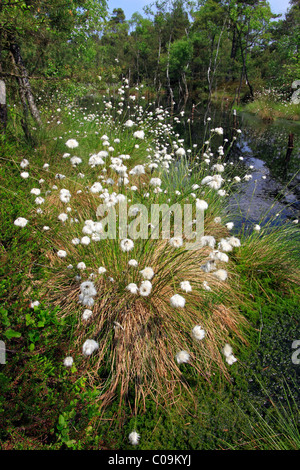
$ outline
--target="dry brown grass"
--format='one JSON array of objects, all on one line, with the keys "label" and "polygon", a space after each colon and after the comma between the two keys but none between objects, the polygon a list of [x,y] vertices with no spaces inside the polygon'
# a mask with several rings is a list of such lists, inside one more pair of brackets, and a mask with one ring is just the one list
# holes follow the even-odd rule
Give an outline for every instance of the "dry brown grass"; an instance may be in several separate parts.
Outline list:
[{"label": "dry brown grass", "polygon": [[[136,399],[143,402],[148,394],[157,401],[168,405],[176,403],[181,387],[189,389],[182,372],[182,367],[175,362],[175,356],[178,351],[185,350],[190,353],[190,362],[188,366],[202,380],[210,381],[211,375],[218,371],[228,378],[228,369],[221,352],[222,346],[233,339],[246,343],[241,331],[247,324],[235,308],[241,300],[230,282],[221,282],[210,273],[204,273],[199,267],[207,260],[211,250],[207,247],[197,250],[174,249],[165,241],[154,240],[154,249],[148,252],[140,266],[151,266],[156,274],[152,280],[153,287],[150,297],[143,297],[129,293],[125,288],[129,282],[133,282],[129,275],[126,255],[120,268],[119,279],[114,271],[115,282],[110,282],[107,276],[97,276],[93,280],[98,293],[95,299],[92,316],[87,322],[81,321],[81,312],[85,308],[78,305],[79,283],[71,282],[63,271],[46,283],[50,301],[61,308],[61,316],[75,316],[77,323],[74,342],[70,349],[70,354],[76,357],[76,366],[79,374],[86,375],[90,384],[99,388],[99,400],[103,406],[107,405],[118,392],[121,402],[134,386]],[[90,357],[84,358],[81,352],[83,343],[87,338],[95,339],[99,344],[99,349]],[[184,309],[170,307],[170,299],[174,293],[180,293],[187,300]],[[206,331],[205,339],[197,343],[191,336],[191,329],[199,323]],[[179,287],[179,283],[184,280],[190,280],[193,289],[191,293],[182,292]],[[202,284],[205,279],[215,294],[203,290]],[[142,280],[141,275],[137,274],[138,280],[133,281],[138,283]],[[55,265],[56,260],[50,256],[51,260]],[[92,267],[88,272],[95,272]]]}]

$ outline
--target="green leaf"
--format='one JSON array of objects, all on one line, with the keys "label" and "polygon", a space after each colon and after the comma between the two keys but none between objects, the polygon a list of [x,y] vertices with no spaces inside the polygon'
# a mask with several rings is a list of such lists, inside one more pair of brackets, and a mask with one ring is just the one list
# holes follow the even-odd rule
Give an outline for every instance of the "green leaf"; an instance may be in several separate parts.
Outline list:
[{"label": "green leaf", "polygon": [[21,333],[15,331],[10,328],[11,329],[6,330],[6,333],[5,331],[4,336],[9,339],[13,338],[17,338],[21,337]]},{"label": "green leaf", "polygon": [[61,416],[60,414],[59,419],[59,425],[61,426],[65,426],[66,422],[65,424],[65,420],[62,414]]}]

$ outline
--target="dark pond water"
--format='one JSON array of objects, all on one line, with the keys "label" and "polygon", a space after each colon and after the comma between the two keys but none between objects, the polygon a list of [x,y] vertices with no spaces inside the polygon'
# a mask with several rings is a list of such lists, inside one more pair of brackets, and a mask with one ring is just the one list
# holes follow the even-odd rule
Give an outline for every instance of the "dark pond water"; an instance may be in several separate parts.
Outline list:
[{"label": "dark pond water", "polygon": [[[206,129],[203,123],[204,112],[195,113],[193,121],[189,124],[180,125],[178,129],[185,137],[187,143],[191,139],[193,143],[201,144],[209,137],[210,127],[223,127],[224,135],[216,140],[215,149],[222,144],[223,138],[227,138],[231,143],[232,136],[236,134],[234,130],[240,128],[241,132],[231,149],[229,157],[240,169],[248,169],[251,165],[253,168],[246,173],[252,173],[252,179],[247,182],[239,183],[237,192],[229,200],[230,213],[236,214],[235,219],[239,225],[246,222],[253,223],[265,223],[272,220],[272,224],[279,224],[288,219],[297,219],[300,215],[300,123],[281,119],[268,123],[253,115],[245,113],[237,113],[236,117],[232,112],[215,109],[208,116],[212,118]],[[293,137],[293,148],[291,154],[287,157],[287,151],[291,133]]]}]

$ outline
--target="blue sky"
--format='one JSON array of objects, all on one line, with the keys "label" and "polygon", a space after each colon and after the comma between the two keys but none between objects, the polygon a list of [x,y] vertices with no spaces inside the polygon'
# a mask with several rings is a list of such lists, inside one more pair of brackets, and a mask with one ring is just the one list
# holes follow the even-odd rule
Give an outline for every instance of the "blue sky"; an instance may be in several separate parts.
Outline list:
[{"label": "blue sky", "polygon": [[[122,8],[125,13],[127,20],[131,18],[132,14],[137,11],[143,15],[143,6],[148,5],[153,2],[150,0],[108,0],[109,11],[112,12],[114,8]],[[289,4],[289,0],[269,0],[270,5],[273,12],[278,14],[285,13],[287,9]]]}]

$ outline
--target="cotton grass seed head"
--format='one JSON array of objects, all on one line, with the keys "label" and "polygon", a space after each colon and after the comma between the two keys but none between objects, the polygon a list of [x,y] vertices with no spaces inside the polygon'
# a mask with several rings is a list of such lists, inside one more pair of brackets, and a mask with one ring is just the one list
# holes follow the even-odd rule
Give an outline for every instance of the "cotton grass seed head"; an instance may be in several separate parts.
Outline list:
[{"label": "cotton grass seed head", "polygon": [[82,350],[82,351],[85,356],[89,356],[90,355],[99,348],[99,344],[94,340],[92,339],[87,339],[83,345]]},{"label": "cotton grass seed head", "polygon": [[144,280],[146,281],[142,281],[142,282],[139,289],[139,294],[144,297],[149,296],[151,292],[152,288],[152,285],[150,281],[148,280]]},{"label": "cotton grass seed head", "polygon": [[88,309],[85,309],[82,315],[82,320],[87,321],[92,315],[92,310]]},{"label": "cotton grass seed head", "polygon": [[183,291],[187,292],[187,293],[192,291],[192,288],[189,281],[183,281],[181,282],[180,283],[180,287]]},{"label": "cotton grass seed head", "polygon": [[120,247],[123,252],[127,252],[131,251],[134,247],[134,244],[132,240],[130,239],[123,239],[120,243]]},{"label": "cotton grass seed head", "polygon": [[190,361],[190,355],[187,351],[183,350],[181,351],[180,351],[176,354],[175,358],[178,364],[187,363]]},{"label": "cotton grass seed head", "polygon": [[19,227],[25,227],[27,225],[28,221],[27,219],[22,217],[18,217],[14,222],[14,226],[15,225]]},{"label": "cotton grass seed head", "polygon": [[126,289],[133,294],[137,294],[139,291],[139,290],[138,286],[134,283],[130,283],[130,284],[126,286]]},{"label": "cotton grass seed head", "polygon": [[170,300],[171,306],[175,308],[184,308],[185,304],[185,298],[178,294],[176,294],[172,296]]},{"label": "cotton grass seed head", "polygon": [[180,248],[183,244],[183,239],[180,237],[172,237],[171,239],[170,237],[169,243],[172,247],[176,248]]},{"label": "cotton grass seed head", "polygon": [[65,144],[68,148],[74,149],[74,148],[78,147],[79,144],[78,144],[77,140],[73,139],[69,139]]},{"label": "cotton grass seed head", "polygon": [[85,281],[81,283],[80,288],[81,293],[85,296],[93,297],[94,296],[98,293],[97,292],[93,282],[91,281]]},{"label": "cotton grass seed head", "polygon": [[140,435],[135,431],[134,431],[130,433],[128,438],[130,443],[130,444],[134,445],[138,445],[139,443]]},{"label": "cotton grass seed head", "polygon": [[61,258],[65,258],[67,256],[67,252],[64,250],[60,250],[57,252],[57,256]]},{"label": "cotton grass seed head", "polygon": [[71,356],[67,356],[64,360],[63,362],[66,367],[70,367],[73,365],[73,361],[74,362],[72,357]]},{"label": "cotton grass seed head", "polygon": [[205,336],[205,330],[201,328],[201,326],[200,325],[196,325],[192,330],[192,337],[197,341],[201,341]]},{"label": "cotton grass seed head", "polygon": [[154,272],[152,268],[151,267],[147,267],[145,268],[141,271],[139,272],[142,274],[143,278],[147,280],[151,280],[153,278],[154,274]]}]

